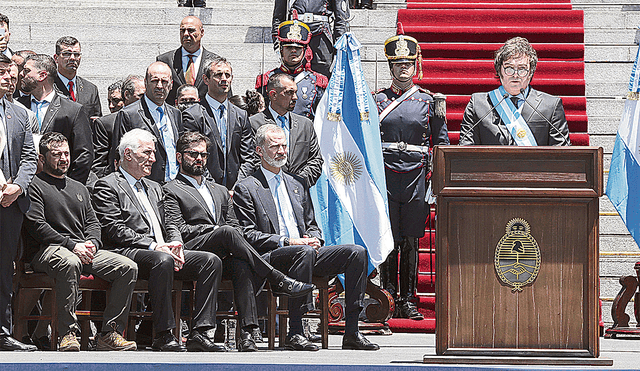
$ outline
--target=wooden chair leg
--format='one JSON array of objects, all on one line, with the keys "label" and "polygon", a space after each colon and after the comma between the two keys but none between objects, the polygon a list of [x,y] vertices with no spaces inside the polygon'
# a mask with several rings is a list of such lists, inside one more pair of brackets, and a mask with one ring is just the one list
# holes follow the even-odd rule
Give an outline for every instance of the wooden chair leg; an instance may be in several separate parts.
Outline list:
[{"label": "wooden chair leg", "polygon": [[[284,314],[279,315],[278,321],[279,335],[279,347],[284,347],[285,345],[287,334],[288,312],[287,310],[287,315],[282,315]],[[279,300],[279,307],[284,308],[288,308],[288,299],[285,297],[281,297]]]},{"label": "wooden chair leg", "polygon": [[51,297],[51,331],[50,346],[53,351],[57,351],[58,339],[59,335],[57,306],[56,305],[57,299],[55,290],[50,290],[49,294]]},{"label": "wooden chair leg", "polygon": [[322,340],[322,349],[328,349],[328,323],[329,319],[328,310],[329,306],[328,297],[328,290],[325,286],[319,290],[319,301],[321,306],[320,325],[321,334]]},{"label": "wooden chair leg", "polygon": [[267,327],[268,345],[268,349],[271,350],[275,349],[276,322],[276,318],[277,304],[276,298],[269,289],[268,294],[269,303],[268,301],[268,316]]},{"label": "wooden chair leg", "polygon": [[[182,334],[180,321],[181,317],[182,288],[182,281],[174,283],[175,294],[174,299],[174,315],[176,326],[174,330],[174,334],[179,344],[182,344]],[[177,284],[177,289],[175,288]]]},{"label": "wooden chair leg", "polygon": [[[80,323],[81,333],[80,340],[81,350],[85,351],[88,350],[89,340],[89,335],[91,332],[90,319],[83,319]],[[91,307],[92,291],[88,290],[83,292],[82,305],[82,310],[90,311]]]}]

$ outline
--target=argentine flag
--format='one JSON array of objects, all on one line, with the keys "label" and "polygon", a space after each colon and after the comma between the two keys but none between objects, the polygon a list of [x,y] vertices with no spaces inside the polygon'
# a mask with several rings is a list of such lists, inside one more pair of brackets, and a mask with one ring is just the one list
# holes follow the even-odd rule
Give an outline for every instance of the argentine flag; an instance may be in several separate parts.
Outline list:
[{"label": "argentine flag", "polygon": [[640,135],[640,107],[638,103],[640,88],[640,75],[639,66],[640,50],[639,48],[631,75],[629,89],[620,125],[618,130],[610,167],[606,193],[625,223],[628,230],[638,245],[640,245]]},{"label": "argentine flag", "polygon": [[329,85],[316,110],[314,125],[324,161],[322,175],[311,190],[317,221],[323,232],[326,245],[356,244],[366,247],[369,257],[369,273],[386,259],[393,247],[393,241],[388,213],[387,196],[378,119],[377,108],[363,75],[360,56],[361,45],[352,33],[346,33],[337,41],[335,63]]}]

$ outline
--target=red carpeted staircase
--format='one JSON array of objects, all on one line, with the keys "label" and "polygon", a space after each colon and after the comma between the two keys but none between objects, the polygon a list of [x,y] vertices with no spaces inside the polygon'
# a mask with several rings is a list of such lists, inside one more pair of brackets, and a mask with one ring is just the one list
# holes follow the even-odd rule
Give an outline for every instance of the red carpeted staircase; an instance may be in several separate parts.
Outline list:
[{"label": "red carpeted staircase", "polygon": [[[422,50],[424,79],[415,82],[434,92],[439,92],[447,95],[447,121],[452,146],[457,144],[463,113],[472,93],[491,91],[499,86],[493,66],[494,53],[507,39],[517,36],[525,37],[532,43],[538,54],[539,60],[536,72],[531,84],[536,89],[562,97],[570,132],[570,138],[573,145],[588,145],[584,68],[584,40],[583,11],[572,9],[570,0],[407,0],[407,9],[398,10],[398,20],[406,35],[413,36],[419,41]],[[388,321],[393,332],[433,332],[435,328],[435,210],[432,209],[426,227],[426,234],[420,241],[418,287],[419,309],[425,316],[425,320],[392,319]]]}]

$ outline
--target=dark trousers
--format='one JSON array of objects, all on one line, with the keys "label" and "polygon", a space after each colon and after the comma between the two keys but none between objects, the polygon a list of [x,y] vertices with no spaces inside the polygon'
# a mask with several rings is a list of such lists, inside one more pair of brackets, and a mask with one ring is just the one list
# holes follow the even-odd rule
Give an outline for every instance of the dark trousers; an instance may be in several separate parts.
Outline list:
[{"label": "dark trousers", "polygon": [[312,36],[309,46],[313,52],[313,58],[311,62],[311,69],[314,71],[329,77],[331,76],[331,66],[333,59],[335,50],[333,46],[333,41],[329,35],[325,32]]},{"label": "dark trousers", "polygon": [[157,251],[138,249],[126,249],[120,252],[138,263],[139,279],[149,279],[149,291],[151,304],[153,308],[152,320],[156,332],[170,330],[176,327],[171,298],[173,279],[196,281],[195,304],[195,312],[192,321],[192,328],[209,327],[215,327],[217,296],[222,274],[222,263],[219,257],[214,254],[208,252],[184,250],[185,263],[180,271],[174,272],[174,260],[169,254]]},{"label": "dark trousers", "polygon": [[15,202],[7,208],[0,207],[0,336],[5,335],[10,335],[12,326],[11,307],[11,302],[13,291],[14,260],[16,256],[20,232],[23,219],[23,215],[17,203]]}]

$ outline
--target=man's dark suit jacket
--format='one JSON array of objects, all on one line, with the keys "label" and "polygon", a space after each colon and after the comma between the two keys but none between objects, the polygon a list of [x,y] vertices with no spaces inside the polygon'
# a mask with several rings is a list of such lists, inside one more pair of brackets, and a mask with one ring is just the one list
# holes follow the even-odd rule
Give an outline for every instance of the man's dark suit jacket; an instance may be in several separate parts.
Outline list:
[{"label": "man's dark suit jacket", "polygon": [[93,141],[95,157],[93,162],[92,169],[99,178],[105,176],[110,173],[109,166],[109,154],[111,149],[114,124],[117,116],[117,112],[104,116],[100,117],[93,121]]},{"label": "man's dark suit jacket", "polygon": [[[47,132],[58,132],[64,135],[68,139],[71,155],[71,165],[68,174],[69,177],[82,183],[86,184],[94,158],[94,151],[92,137],[92,131],[89,117],[85,109],[81,104],[72,101],[56,93],[50,104],[41,126],[39,133],[43,134]],[[26,107],[31,107],[31,100],[32,96],[28,95],[17,99]]]},{"label": "man's dark suit jacket", "polygon": [[[286,172],[297,175],[304,179],[309,187],[315,185],[321,174],[323,161],[313,123],[307,118],[290,112],[291,121],[288,154],[288,161],[282,169]],[[261,126],[265,124],[274,124],[278,126],[269,109],[265,109],[263,112],[253,115],[250,119],[252,128],[254,132]],[[256,164],[256,168],[260,167]]]},{"label": "man's dark suit jacket", "polygon": [[[163,144],[162,135],[159,130],[151,115],[146,100],[143,98],[125,107],[119,111],[114,124],[112,143],[109,159],[109,168],[114,172],[114,161],[116,157],[116,148],[125,133],[135,128],[139,128],[149,131],[154,134],[157,140],[155,153],[156,161],[153,165],[151,174],[148,178],[162,184],[165,179],[165,172],[167,157],[167,153]],[[179,133],[183,131],[180,110],[168,105],[165,114],[169,116],[175,145],[179,137]]]},{"label": "man's dark suit jacket", "polygon": [[[119,170],[103,178],[98,180],[94,186],[92,199],[95,212],[102,227],[102,240],[106,249],[118,249],[121,254],[127,249],[148,249],[152,242],[156,242],[154,238],[150,236],[152,228],[150,223],[145,217],[145,212],[144,208],[137,198],[132,188]],[[144,186],[151,205],[159,219],[159,223],[163,229],[165,241],[183,241],[179,233],[171,233],[175,230],[167,229],[164,218],[163,197],[162,189],[159,184],[143,177],[141,182]]]},{"label": "man's dark suit jacket", "polygon": [[182,174],[178,174],[177,178],[163,186],[165,193],[164,205],[165,209],[165,217],[168,229],[175,228],[185,242],[185,249],[191,249],[204,245],[204,239],[208,238],[207,234],[214,230],[215,226],[229,225],[235,227],[239,227],[231,198],[227,189],[204,178],[203,179],[213,199],[216,216],[212,215],[204,199],[195,187]]},{"label": "man's dark suit jacket", "polygon": [[[561,98],[541,92],[531,88],[526,100],[522,107],[521,115],[527,123],[539,146],[569,145],[569,132]],[[502,121],[495,109],[487,115],[493,106],[487,93],[474,93],[471,98],[465,110],[460,133],[460,145],[516,145],[506,126]],[[555,127],[550,126],[540,113],[549,120]],[[486,115],[474,128],[473,125]],[[536,112],[531,106],[535,108],[541,113]]]},{"label": "man's dark suit jacket", "polygon": [[[171,105],[175,105],[176,93],[178,88],[182,85],[186,83],[185,76],[185,71],[183,71],[182,60],[182,49],[181,47],[176,50],[169,51],[157,56],[156,60],[166,63],[170,67],[172,72],[173,86],[167,97],[166,102]],[[199,96],[202,100],[207,93],[208,87],[204,83],[202,77],[206,61],[218,57],[217,54],[207,51],[203,46],[202,50],[201,61],[195,80],[195,85],[199,92]]]},{"label": "man's dark suit jacket", "polygon": [[[259,253],[263,254],[279,247],[280,238],[278,216],[277,209],[267,182],[266,178],[261,169],[258,169],[253,175],[241,181],[236,185],[233,200],[239,222],[245,229],[245,238]],[[284,173],[283,180],[290,198],[299,233],[301,237],[305,235],[317,238],[322,241],[322,236],[315,219],[313,207],[308,190],[301,178]]]},{"label": "man's dark suit jacket", "polygon": [[[81,104],[86,110],[90,118],[93,117],[98,117],[102,116],[102,110],[97,86],[82,77],[78,76],[76,78],[76,102]],[[55,86],[58,92],[70,99],[70,93],[67,86],[65,86],[63,82],[56,73],[55,78]]]},{"label": "man's dark suit jacket", "polygon": [[[181,113],[184,130],[199,132],[208,137],[212,143],[207,166],[209,173],[216,183],[226,186],[228,189],[232,189],[236,182],[251,174],[257,161],[255,153],[255,144],[250,122],[246,112],[230,103],[227,116],[226,151],[226,157],[223,152],[221,138],[218,128],[216,117],[206,99],[202,99],[201,104],[193,105]],[[226,182],[224,178],[226,172]]]},{"label": "man's dark suit jacket", "polygon": [[4,150],[4,154],[0,160],[0,168],[3,172],[7,181],[20,186],[23,192],[16,200],[17,203],[23,213],[27,211],[29,207],[29,199],[27,195],[29,185],[35,174],[37,165],[37,156],[33,141],[31,129],[29,123],[27,112],[23,109],[6,100],[6,98],[0,98],[0,104],[4,104],[5,108],[6,132],[7,142]]}]

